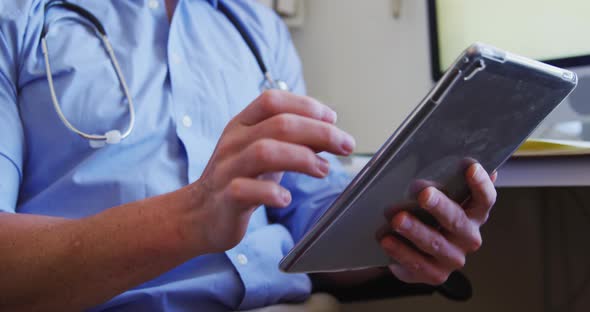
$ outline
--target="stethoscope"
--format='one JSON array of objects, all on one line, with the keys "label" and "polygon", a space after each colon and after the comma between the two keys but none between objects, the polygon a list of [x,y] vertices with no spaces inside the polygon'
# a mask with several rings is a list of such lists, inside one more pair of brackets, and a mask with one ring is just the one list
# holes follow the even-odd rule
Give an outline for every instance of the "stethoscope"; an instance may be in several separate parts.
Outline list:
[{"label": "stethoscope", "polygon": [[[135,124],[135,111],[133,99],[130,94],[128,86],[104,27],[97,17],[79,5],[68,2],[65,0],[56,0],[48,2],[45,6],[45,15],[52,8],[59,7],[76,13],[87,20],[93,25],[107,52],[117,75],[122,89],[125,96],[129,111],[129,120],[128,127],[122,132],[116,129],[108,131],[104,134],[92,134],[84,132],[72,125],[65,116],[62,111],[55,91],[46,37],[49,31],[49,25],[45,23],[41,34],[41,41],[44,58],[46,72],[51,98],[54,108],[63,124],[70,130],[85,139],[89,140],[91,146],[96,147],[104,146],[104,144],[117,144],[130,135],[134,128]],[[284,81],[280,80],[274,79],[263,60],[260,51],[252,38],[235,14],[231,12],[223,2],[219,0],[218,5],[219,12],[223,13],[238,31],[252,53],[265,79],[262,89],[270,89],[289,90],[288,86]]]}]

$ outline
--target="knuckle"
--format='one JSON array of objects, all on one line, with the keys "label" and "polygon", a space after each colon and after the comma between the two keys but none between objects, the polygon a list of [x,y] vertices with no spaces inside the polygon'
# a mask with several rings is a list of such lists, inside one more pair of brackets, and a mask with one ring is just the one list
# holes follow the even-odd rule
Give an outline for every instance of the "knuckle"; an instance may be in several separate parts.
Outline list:
[{"label": "knuckle", "polygon": [[236,179],[233,179],[228,186],[228,190],[229,194],[233,200],[240,201],[242,200],[243,194],[242,184],[241,184],[240,180]]},{"label": "knuckle", "polygon": [[466,263],[466,257],[463,255],[459,256],[458,256],[452,259],[451,262],[452,268],[456,270],[464,267]]},{"label": "knuckle", "polygon": [[417,274],[419,274],[422,270],[422,266],[419,264],[418,263],[406,262],[407,263],[403,263],[403,266],[410,272],[416,275]]},{"label": "knuckle", "polygon": [[252,147],[253,151],[253,156],[256,161],[263,163],[268,163],[273,161],[273,142],[268,139],[262,139],[255,142]]},{"label": "knuckle", "polygon": [[452,221],[451,224],[451,228],[450,230],[455,233],[461,233],[464,228],[466,223],[466,219],[462,214],[458,214]]},{"label": "knuckle", "polygon": [[222,158],[226,156],[231,152],[233,143],[228,140],[227,139],[225,140],[220,141],[217,147],[217,154],[222,157]]},{"label": "knuckle", "polygon": [[289,115],[285,114],[281,114],[274,118],[274,120],[273,129],[276,134],[281,137],[284,137],[289,135],[293,130],[294,129],[293,120]]},{"label": "knuckle", "polygon": [[491,188],[490,192],[489,192],[488,196],[485,197],[485,203],[487,207],[492,207],[495,203],[497,199],[497,191],[495,188]]},{"label": "knuckle", "polygon": [[322,116],[323,112],[323,105],[318,102],[318,101],[310,97],[306,96],[302,97],[302,104],[306,106],[307,109],[313,117],[319,118]]},{"label": "knuckle", "polygon": [[326,145],[333,146],[337,145],[339,140],[339,135],[337,132],[335,127],[330,125],[322,125],[320,129],[319,130],[319,135],[321,139]]},{"label": "knuckle", "polygon": [[432,284],[430,285],[436,286],[440,285],[446,282],[450,274],[451,273],[440,273],[432,275],[429,281]]},{"label": "knuckle", "polygon": [[278,111],[279,106],[281,97],[280,91],[273,89],[269,90],[267,90],[263,92],[260,96],[260,104],[263,110],[270,113],[274,113]]},{"label": "knuckle", "polygon": [[434,237],[431,241],[430,245],[430,249],[432,250],[433,255],[436,255],[440,253],[442,244],[443,244],[442,239],[439,237]]},{"label": "knuckle", "polygon": [[478,230],[476,233],[477,233],[472,239],[470,243],[469,250],[471,252],[475,252],[479,250],[482,246],[483,242],[481,234],[480,234]]},{"label": "knuckle", "polygon": [[299,153],[300,157],[302,157],[302,161],[305,165],[307,167],[310,169],[315,169],[318,165],[318,157],[310,148],[303,146],[301,150],[303,152]]}]

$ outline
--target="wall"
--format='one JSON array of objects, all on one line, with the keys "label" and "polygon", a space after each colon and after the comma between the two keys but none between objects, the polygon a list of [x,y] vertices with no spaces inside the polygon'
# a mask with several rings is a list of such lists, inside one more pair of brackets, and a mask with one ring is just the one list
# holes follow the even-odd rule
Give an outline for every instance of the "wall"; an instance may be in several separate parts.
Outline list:
[{"label": "wall", "polygon": [[[430,56],[426,0],[402,0],[401,18],[394,20],[393,13],[394,0],[305,0],[305,20],[303,25],[291,30],[294,42],[304,63],[304,68],[309,94],[320,99],[337,110],[339,114],[339,126],[353,134],[357,140],[357,153],[373,153],[397,127],[433,85],[430,73]],[[533,136],[560,139],[581,139],[590,140],[590,129],[585,136],[568,128],[554,128],[558,123],[582,119],[586,120],[585,127],[590,128],[590,117],[582,117],[572,110],[567,99],[537,130]],[[579,75],[587,75],[580,82],[577,92],[586,94],[590,84],[589,74],[590,68],[576,69]],[[578,100],[578,106],[587,104],[587,100]]]},{"label": "wall", "polygon": [[421,0],[404,0],[400,19],[393,19],[393,0],[306,0],[305,5],[305,22],[302,27],[292,29],[293,39],[303,61],[308,88],[308,93],[336,109],[339,114],[339,126],[353,134],[357,140],[357,153],[370,153],[375,151],[418,103],[432,85],[430,74],[429,47],[427,29],[426,2]]}]

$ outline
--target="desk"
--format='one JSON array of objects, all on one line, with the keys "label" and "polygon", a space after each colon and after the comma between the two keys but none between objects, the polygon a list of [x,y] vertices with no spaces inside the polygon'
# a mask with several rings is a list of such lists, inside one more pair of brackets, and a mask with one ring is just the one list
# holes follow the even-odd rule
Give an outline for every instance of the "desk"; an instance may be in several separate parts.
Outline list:
[{"label": "desk", "polygon": [[[499,170],[498,180],[496,184],[498,188],[529,187],[559,187],[590,186],[590,155],[584,155],[582,156],[565,156],[543,157],[519,157],[508,160]],[[355,174],[363,167],[370,158],[367,156],[353,156],[342,160],[345,166],[350,173]]]},{"label": "desk", "polygon": [[506,162],[499,170],[498,180],[496,184],[499,187],[561,187],[584,186],[590,186],[590,155],[582,156],[537,157],[529,157],[513,158]]}]

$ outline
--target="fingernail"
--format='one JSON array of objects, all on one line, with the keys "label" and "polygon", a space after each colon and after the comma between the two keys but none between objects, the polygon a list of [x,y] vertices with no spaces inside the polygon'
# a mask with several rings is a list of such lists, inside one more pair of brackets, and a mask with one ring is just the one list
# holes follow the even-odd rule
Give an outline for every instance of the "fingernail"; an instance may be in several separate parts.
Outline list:
[{"label": "fingernail", "polygon": [[411,222],[407,216],[404,216],[399,226],[399,227],[398,231],[403,232],[409,231],[411,227]]},{"label": "fingernail", "polygon": [[426,207],[424,208],[430,208],[435,207],[438,202],[438,198],[433,190],[430,190],[430,194],[426,202]]},{"label": "fingernail", "polygon": [[343,144],[342,142],[341,148],[342,152],[346,155],[351,154],[354,149],[355,145],[355,141],[353,137],[348,134],[345,134]]},{"label": "fingernail", "polygon": [[475,168],[472,174],[471,178],[476,181],[480,180],[480,176],[483,169],[480,164],[474,164]]},{"label": "fingernail", "polygon": [[334,111],[330,109],[329,109],[325,111],[322,120],[323,121],[330,123],[335,124],[337,120],[337,113]]},{"label": "fingernail", "polygon": [[282,190],[281,192],[281,196],[282,202],[286,205],[290,204],[291,200],[291,196],[290,192],[286,190]]},{"label": "fingernail", "polygon": [[330,165],[328,161],[326,159],[319,157],[318,158],[318,169],[321,175],[324,176],[328,175],[330,169]]}]

